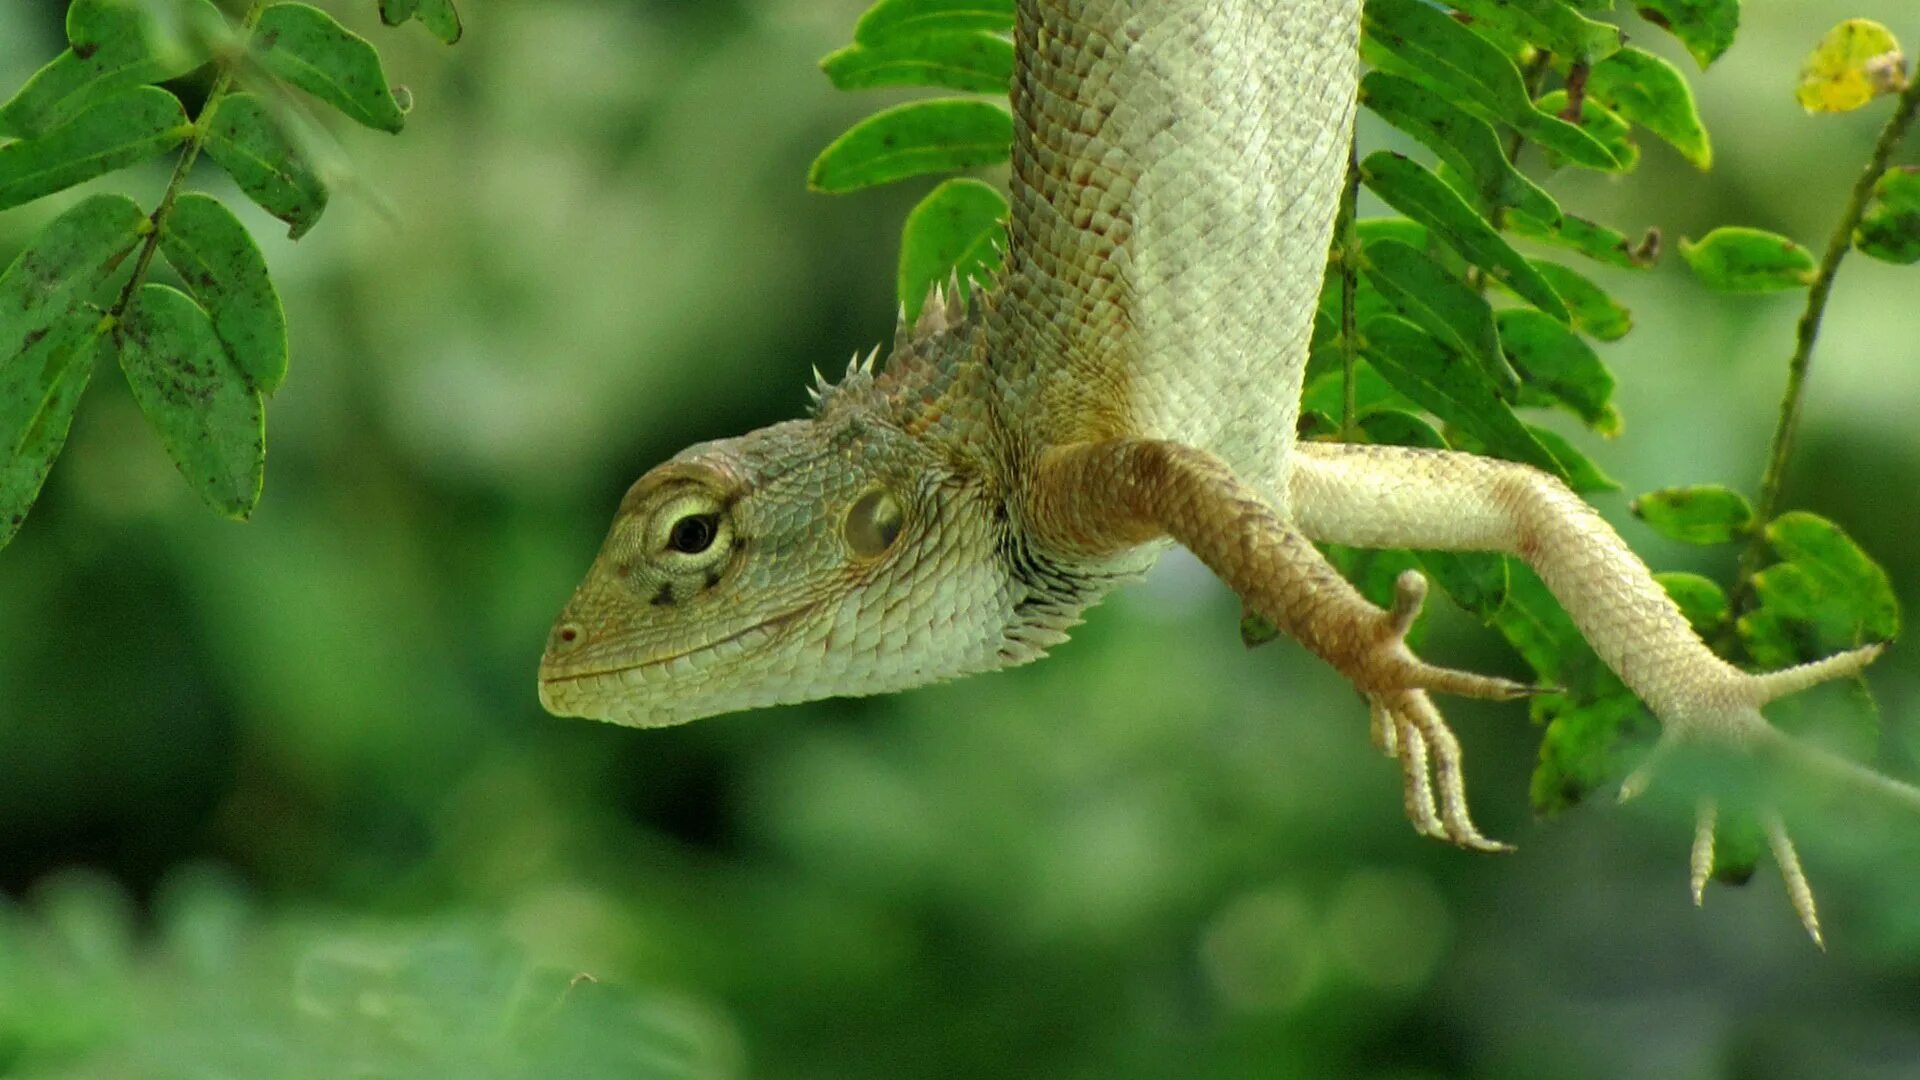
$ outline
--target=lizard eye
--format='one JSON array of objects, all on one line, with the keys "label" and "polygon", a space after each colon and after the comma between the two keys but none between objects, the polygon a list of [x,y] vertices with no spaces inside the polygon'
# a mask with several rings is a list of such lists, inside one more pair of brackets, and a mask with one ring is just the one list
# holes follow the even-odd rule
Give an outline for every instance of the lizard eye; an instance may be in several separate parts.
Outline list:
[{"label": "lizard eye", "polygon": [[903,527],[904,513],[900,503],[891,493],[883,489],[877,489],[864,495],[853,504],[846,517],[843,530],[846,541],[856,556],[870,558],[881,555],[893,545]]},{"label": "lizard eye", "polygon": [[670,497],[654,510],[646,531],[646,551],[652,553],[650,557],[673,572],[687,572],[707,568],[726,558],[733,539],[733,531],[725,509],[714,495],[695,488]]},{"label": "lizard eye", "polygon": [[716,534],[716,524],[714,515],[688,515],[679,519],[671,526],[668,536],[668,546],[671,550],[686,554],[700,554],[710,547]]}]

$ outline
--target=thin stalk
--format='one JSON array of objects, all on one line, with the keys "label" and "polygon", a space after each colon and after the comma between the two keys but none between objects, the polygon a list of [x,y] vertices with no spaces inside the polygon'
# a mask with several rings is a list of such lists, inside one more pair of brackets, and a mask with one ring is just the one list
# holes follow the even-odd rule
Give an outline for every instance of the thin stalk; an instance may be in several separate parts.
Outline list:
[{"label": "thin stalk", "polygon": [[1360,183],[1356,151],[1350,141],[1347,168],[1336,222],[1341,294],[1341,317],[1340,342],[1343,376],[1343,398],[1341,428],[1341,438],[1350,441],[1356,437],[1356,382],[1355,373],[1359,350],[1357,326],[1357,278],[1360,253],[1356,224],[1357,195]]},{"label": "thin stalk", "polygon": [[1831,236],[1818,267],[1797,326],[1795,349],[1789,362],[1787,382],[1766,463],[1756,507],[1755,530],[1741,556],[1734,593],[1736,609],[1751,597],[1752,579],[1765,557],[1764,525],[1776,515],[1792,454],[1811,358],[1837,271],[1851,246],[1853,234],[1863,216],[1876,182],[1885,172],[1892,154],[1920,111],[1920,77],[1913,78],[1898,97],[1894,111],[1879,134],[1867,164],[1855,182],[1841,219]]},{"label": "thin stalk", "polygon": [[[203,146],[221,99],[233,85],[233,64],[222,59],[217,75],[197,116],[160,201],[149,218],[151,228],[140,249],[131,275],[107,316],[109,324],[116,327],[143,283],[155,255],[168,218],[187,177]],[[264,0],[253,0],[241,22],[243,32],[250,31],[264,6]]]}]

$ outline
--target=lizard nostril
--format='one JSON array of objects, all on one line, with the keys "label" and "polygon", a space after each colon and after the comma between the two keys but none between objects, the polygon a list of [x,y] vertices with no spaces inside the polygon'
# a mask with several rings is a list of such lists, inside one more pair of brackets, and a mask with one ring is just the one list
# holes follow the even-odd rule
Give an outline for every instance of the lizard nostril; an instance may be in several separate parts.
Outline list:
[{"label": "lizard nostril", "polygon": [[571,623],[566,623],[556,627],[552,640],[553,646],[556,650],[574,645],[581,636],[578,626]]}]

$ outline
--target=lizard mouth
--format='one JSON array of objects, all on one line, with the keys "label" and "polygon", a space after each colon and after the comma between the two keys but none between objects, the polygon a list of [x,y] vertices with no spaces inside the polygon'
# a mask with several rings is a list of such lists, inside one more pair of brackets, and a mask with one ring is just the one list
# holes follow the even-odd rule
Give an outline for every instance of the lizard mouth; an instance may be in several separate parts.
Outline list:
[{"label": "lizard mouth", "polygon": [[648,680],[649,674],[695,657],[719,653],[734,655],[762,646],[778,638],[791,625],[820,606],[819,601],[791,609],[702,644],[664,656],[651,657],[631,663],[569,671],[549,660],[542,663],[539,681],[539,694],[542,705],[551,713],[604,719],[631,708],[652,713],[649,704],[631,698]]}]

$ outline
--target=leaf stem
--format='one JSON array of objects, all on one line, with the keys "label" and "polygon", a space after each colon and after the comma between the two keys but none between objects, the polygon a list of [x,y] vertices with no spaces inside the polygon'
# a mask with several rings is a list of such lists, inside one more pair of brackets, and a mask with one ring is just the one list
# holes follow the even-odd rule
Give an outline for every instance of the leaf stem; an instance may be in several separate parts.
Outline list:
[{"label": "leaf stem", "polygon": [[1794,445],[1811,357],[1837,271],[1851,246],[1853,234],[1863,216],[1874,187],[1920,109],[1920,78],[1915,78],[1898,97],[1893,113],[1879,134],[1867,164],[1855,182],[1840,221],[1829,240],[1810,287],[1803,312],[1797,324],[1795,349],[1789,362],[1786,385],[1756,504],[1755,528],[1740,558],[1734,593],[1736,612],[1751,598],[1752,581],[1765,556],[1764,528],[1777,511]]},{"label": "leaf stem", "polygon": [[1341,320],[1340,341],[1343,377],[1343,397],[1341,427],[1341,439],[1350,441],[1356,436],[1356,367],[1359,349],[1357,326],[1357,277],[1360,252],[1356,226],[1358,189],[1360,184],[1356,149],[1350,140],[1347,167],[1335,227],[1340,253]]},{"label": "leaf stem", "polygon": [[[106,316],[115,329],[143,283],[159,245],[168,217],[203,146],[221,99],[233,84],[233,64],[224,58],[219,61],[218,72],[196,117],[162,197],[149,218],[152,227],[141,246],[131,275]],[[240,23],[243,33],[251,30],[265,4],[263,0],[252,0]]]}]

